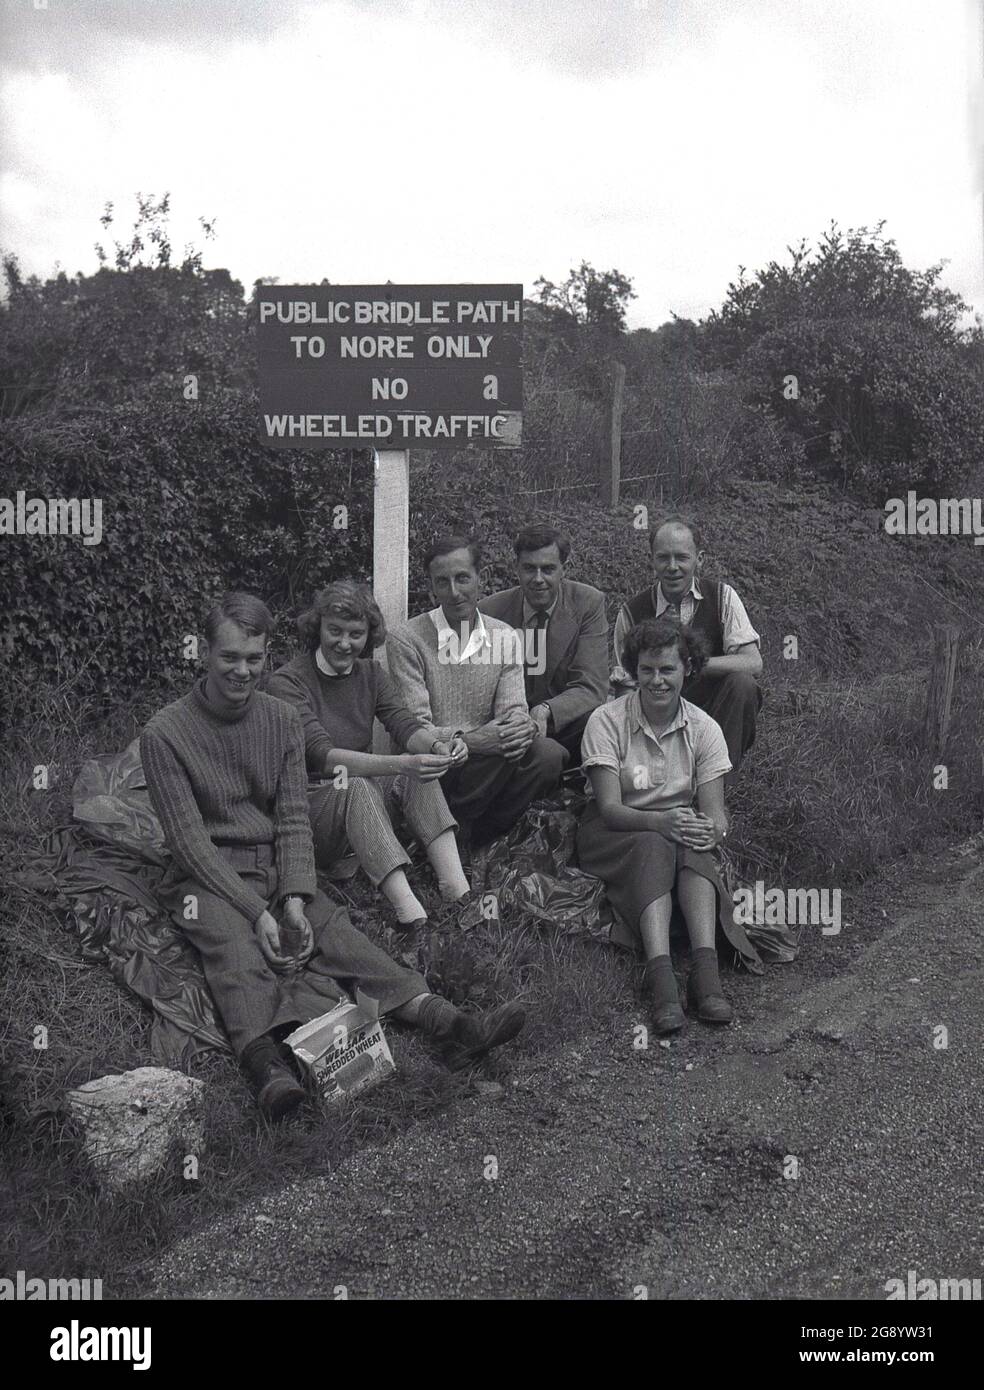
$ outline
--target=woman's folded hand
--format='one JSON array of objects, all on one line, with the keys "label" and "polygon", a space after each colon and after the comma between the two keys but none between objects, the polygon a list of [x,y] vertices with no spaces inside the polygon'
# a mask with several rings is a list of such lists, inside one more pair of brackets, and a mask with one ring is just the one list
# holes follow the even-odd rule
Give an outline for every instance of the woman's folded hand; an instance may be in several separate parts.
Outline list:
[{"label": "woman's folded hand", "polygon": [[717,843],[714,823],[707,817],[689,807],[680,807],[660,812],[660,831],[674,842],[696,850],[711,848]]},{"label": "woman's folded hand", "polygon": [[691,826],[686,832],[686,837],[683,842],[687,847],[699,852],[709,852],[716,847],[722,837],[718,825],[709,817],[699,812],[693,812],[693,822]]}]

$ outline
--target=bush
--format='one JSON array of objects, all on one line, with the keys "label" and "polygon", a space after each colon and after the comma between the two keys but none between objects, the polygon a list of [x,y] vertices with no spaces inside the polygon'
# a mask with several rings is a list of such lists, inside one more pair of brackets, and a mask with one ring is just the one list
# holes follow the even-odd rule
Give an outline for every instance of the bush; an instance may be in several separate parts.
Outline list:
[{"label": "bush", "polygon": [[182,638],[199,631],[203,612],[224,588],[245,588],[264,597],[277,612],[297,606],[315,586],[338,574],[369,575],[371,567],[371,481],[368,454],[274,451],[259,442],[255,400],[227,389],[200,403],[158,393],[124,405],[95,407],[59,420],[27,415],[0,423],[4,496],[101,498],[103,505],[103,539],[88,547],[77,537],[26,536],[7,539],[7,600],[0,621],[0,654],[24,676],[58,681],[85,671],[88,690],[104,693],[122,680],[130,689],[174,679],[187,670]]}]

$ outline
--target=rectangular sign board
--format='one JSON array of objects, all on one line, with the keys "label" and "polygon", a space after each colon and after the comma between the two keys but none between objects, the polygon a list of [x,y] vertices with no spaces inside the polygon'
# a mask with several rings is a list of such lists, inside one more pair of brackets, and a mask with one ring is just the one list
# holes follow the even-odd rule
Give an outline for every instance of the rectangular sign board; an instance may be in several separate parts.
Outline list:
[{"label": "rectangular sign board", "polygon": [[523,290],[521,285],[370,285],[258,286],[257,337],[262,441],[274,448],[373,447],[392,450],[414,448],[518,447],[521,443]]}]

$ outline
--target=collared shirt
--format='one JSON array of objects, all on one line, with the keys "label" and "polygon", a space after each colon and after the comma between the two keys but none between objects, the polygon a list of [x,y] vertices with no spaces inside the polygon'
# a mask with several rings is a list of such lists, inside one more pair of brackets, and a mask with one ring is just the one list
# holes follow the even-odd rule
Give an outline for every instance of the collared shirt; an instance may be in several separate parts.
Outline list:
[{"label": "collared shirt", "polygon": [[[438,633],[438,647],[441,661],[450,664],[463,664],[482,652],[483,647],[491,651],[492,645],[481,611],[476,611],[470,634],[463,648],[459,651],[460,633],[451,628],[446,621],[443,608],[439,606],[428,613]],[[483,660],[488,661],[487,655]]]},{"label": "collared shirt", "polygon": [[528,627],[537,612],[545,612],[548,622],[559,602],[559,595],[550,606],[545,610],[534,610],[524,595],[522,611],[524,627]]},{"label": "collared shirt", "polygon": [[593,766],[609,768],[619,776],[623,804],[638,810],[661,810],[692,805],[698,787],[732,770],[722,729],[712,717],[682,697],[676,717],[658,736],[643,713],[640,694],[637,690],[597,708],[588,719],[582,742],[582,765],[586,770]]},{"label": "collared shirt", "polygon": [[333,669],[327,661],[319,646],[315,652],[315,662],[318,670],[327,677],[334,678],[345,678],[353,673],[355,662],[346,672],[338,672]]},{"label": "collared shirt", "polygon": [[[724,654],[729,656],[747,644],[760,642],[760,635],[752,626],[742,600],[730,585],[723,583],[721,587],[721,619]],[[615,663],[610,676],[614,684],[634,684],[623,664],[624,644],[628,634],[634,624],[624,604],[620,607],[616,620],[613,639]],[[704,597],[695,577],[680,602],[680,620],[684,625],[692,622],[697,601]],[[662,615],[670,606],[659,584],[656,588],[656,617]]]}]

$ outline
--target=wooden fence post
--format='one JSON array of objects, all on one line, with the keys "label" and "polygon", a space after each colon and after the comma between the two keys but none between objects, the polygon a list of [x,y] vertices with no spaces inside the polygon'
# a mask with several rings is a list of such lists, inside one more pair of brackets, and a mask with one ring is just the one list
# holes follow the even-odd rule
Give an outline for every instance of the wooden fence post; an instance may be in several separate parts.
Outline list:
[{"label": "wooden fence post", "polygon": [[933,755],[938,757],[944,752],[948,733],[960,634],[959,626],[952,624],[934,626],[934,646],[924,723],[924,743]]},{"label": "wooden fence post", "polygon": [[617,507],[620,498],[622,421],[623,400],[626,371],[624,364],[616,359],[612,368],[612,395],[610,425],[610,463],[608,477],[608,505],[611,510]]}]

